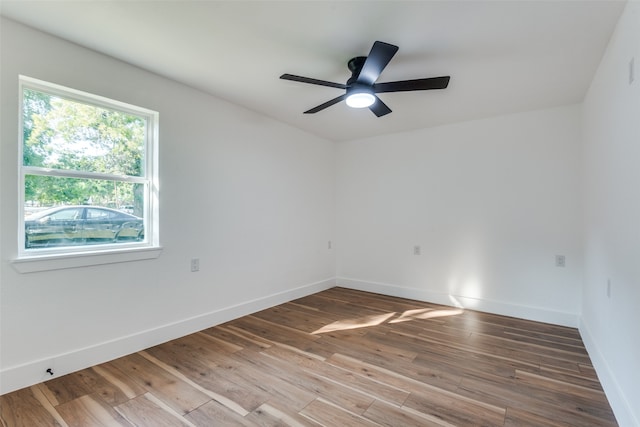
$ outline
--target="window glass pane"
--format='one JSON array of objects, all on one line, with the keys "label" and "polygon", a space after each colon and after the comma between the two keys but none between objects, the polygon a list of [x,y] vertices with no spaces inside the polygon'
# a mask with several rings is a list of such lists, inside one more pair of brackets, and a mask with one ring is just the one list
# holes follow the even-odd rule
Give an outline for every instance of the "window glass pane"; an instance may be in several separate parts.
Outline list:
[{"label": "window glass pane", "polygon": [[21,157],[19,161],[21,189],[21,213],[18,237],[20,258],[38,261],[41,255],[74,255],[86,252],[93,254],[111,253],[116,245],[123,253],[140,248],[158,247],[157,184],[153,181],[157,175],[157,148],[158,112],[24,76],[20,76],[21,108]]},{"label": "window glass pane", "polygon": [[37,166],[56,169],[134,176],[144,176],[144,161],[146,122],[144,118],[123,112],[73,101],[31,89],[25,88],[23,92],[23,165],[28,166]]},{"label": "window glass pane", "polygon": [[47,207],[63,205],[89,205],[113,208],[126,213],[142,217],[144,209],[144,184],[95,179],[67,178],[63,177],[32,175],[25,175],[25,214]]},{"label": "window glass pane", "polygon": [[133,242],[139,242],[145,239],[143,215],[145,184],[131,183],[108,180],[71,178],[33,175],[25,175],[25,193],[27,197],[24,208],[25,214],[25,249]]}]

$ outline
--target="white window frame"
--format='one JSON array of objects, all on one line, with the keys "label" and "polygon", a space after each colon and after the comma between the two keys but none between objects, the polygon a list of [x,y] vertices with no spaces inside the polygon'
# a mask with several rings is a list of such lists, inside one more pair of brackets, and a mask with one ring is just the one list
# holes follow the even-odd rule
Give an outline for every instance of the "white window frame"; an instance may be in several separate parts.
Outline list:
[{"label": "white window frame", "polygon": [[[19,79],[19,108],[18,193],[18,256],[13,262],[15,268],[21,272],[39,271],[154,258],[160,255],[158,199],[158,165],[159,113],[151,110],[70,88],[21,75]],[[146,120],[146,136],[144,158],[145,163],[143,176],[137,177],[87,172],[75,170],[62,170],[24,165],[23,154],[24,141],[23,122],[23,98],[25,89],[30,89],[73,101],[134,115]],[[129,183],[142,184],[145,192],[144,219],[145,241],[98,245],[86,245],[50,248],[26,249],[24,227],[25,177],[32,174],[66,178],[99,179]]]}]

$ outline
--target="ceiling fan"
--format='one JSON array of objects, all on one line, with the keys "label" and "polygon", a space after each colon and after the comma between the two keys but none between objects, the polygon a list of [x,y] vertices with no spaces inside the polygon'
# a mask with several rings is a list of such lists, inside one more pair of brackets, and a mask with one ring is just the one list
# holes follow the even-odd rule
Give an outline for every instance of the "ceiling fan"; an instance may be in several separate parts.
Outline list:
[{"label": "ceiling fan", "polygon": [[304,112],[306,114],[316,113],[346,99],[347,105],[353,108],[368,108],[379,118],[393,111],[377,97],[376,93],[441,89],[445,89],[448,85],[451,76],[427,78],[379,83],[375,83],[384,69],[398,50],[398,46],[379,41],[375,41],[368,56],[355,57],[348,61],[348,67],[352,74],[345,84],[337,83],[289,74],[283,74],[280,79],[331,87],[345,90],[344,94],[328,101]]}]

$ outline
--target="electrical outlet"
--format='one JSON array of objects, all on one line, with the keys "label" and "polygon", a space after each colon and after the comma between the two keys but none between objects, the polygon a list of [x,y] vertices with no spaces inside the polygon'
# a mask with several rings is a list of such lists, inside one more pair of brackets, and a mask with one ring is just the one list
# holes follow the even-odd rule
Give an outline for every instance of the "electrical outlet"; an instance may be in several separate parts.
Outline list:
[{"label": "electrical outlet", "polygon": [[194,258],[192,259],[191,260],[191,272],[195,272],[199,271],[199,260],[198,258]]},{"label": "electrical outlet", "polygon": [[415,245],[417,246],[414,246],[413,251],[414,255],[421,255],[421,247],[419,245]]},{"label": "electrical outlet", "polygon": [[558,267],[565,267],[566,264],[564,255],[556,255],[555,261],[555,265]]}]

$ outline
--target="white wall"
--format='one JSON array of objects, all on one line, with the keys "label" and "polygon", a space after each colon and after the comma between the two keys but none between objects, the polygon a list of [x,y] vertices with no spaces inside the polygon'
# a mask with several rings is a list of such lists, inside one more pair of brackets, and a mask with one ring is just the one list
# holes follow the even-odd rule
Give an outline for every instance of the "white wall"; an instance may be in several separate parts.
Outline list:
[{"label": "white wall", "polygon": [[[0,294],[1,312],[0,389],[2,393],[46,379],[42,373],[50,366],[59,375],[200,329],[222,321],[332,286],[336,259],[326,244],[334,235],[334,144],[118,61],[3,19],[1,31],[1,82],[0,219]],[[10,264],[17,254],[18,73],[160,111],[160,209],[162,253],[158,259],[81,268],[21,274]],[[200,258],[200,272],[191,274],[189,266],[191,257]]]},{"label": "white wall", "polygon": [[[584,102],[583,128],[585,147],[584,167],[585,207],[585,259],[586,269],[583,295],[581,332],[605,390],[621,426],[640,426],[640,322],[640,71],[640,2],[629,2],[620,20]],[[635,81],[629,84],[629,62],[633,57],[635,64]],[[607,294],[607,280],[611,283],[610,298]]]},{"label": "white wall", "polygon": [[[567,325],[577,326],[582,278],[580,187],[580,106],[569,106],[456,124],[339,144],[337,151],[338,284],[448,304],[459,303],[464,307]],[[555,267],[556,254],[566,255],[566,268]],[[421,245],[421,255],[413,255],[414,245]]]}]

